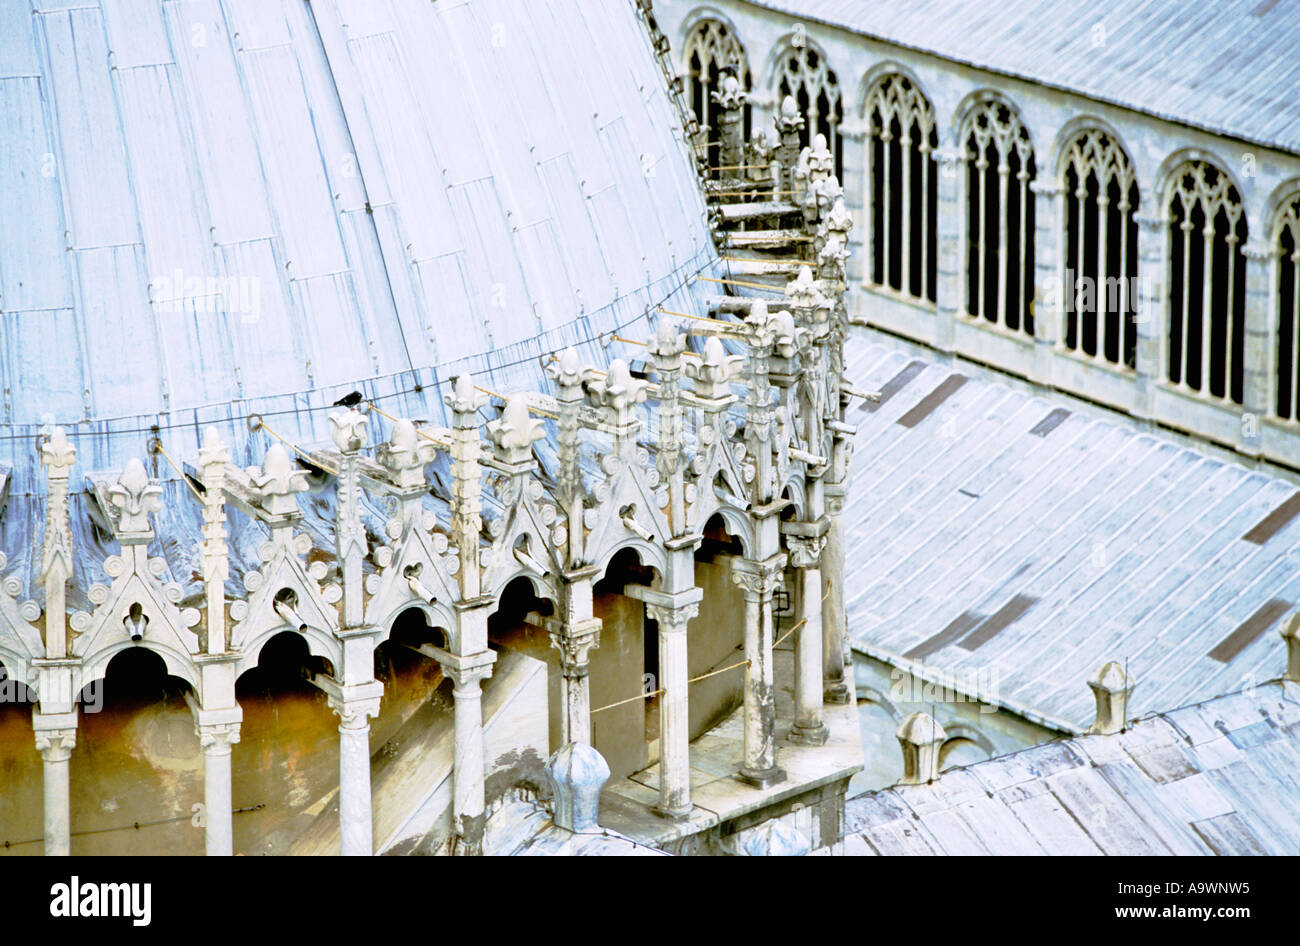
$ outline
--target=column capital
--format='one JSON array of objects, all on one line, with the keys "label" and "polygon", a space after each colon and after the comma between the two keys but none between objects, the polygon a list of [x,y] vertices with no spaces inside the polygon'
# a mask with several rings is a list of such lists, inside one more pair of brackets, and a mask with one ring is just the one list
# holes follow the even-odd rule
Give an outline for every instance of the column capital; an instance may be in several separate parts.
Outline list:
[{"label": "column capital", "polygon": [[477,692],[479,685],[491,676],[492,667],[496,660],[496,654],[489,649],[475,654],[464,655],[444,654],[441,663],[442,672],[453,681],[455,696],[468,696],[470,691]]},{"label": "column capital", "polygon": [[1054,197],[1059,195],[1064,192],[1065,188],[1059,180],[1048,178],[1039,178],[1029,183],[1029,189],[1036,194],[1049,197]]},{"label": "column capital", "polygon": [[683,633],[687,630],[688,622],[698,616],[700,605],[698,600],[682,605],[675,605],[646,603],[647,615],[658,624],[660,633]]},{"label": "column capital", "polygon": [[240,741],[241,723],[235,722],[204,725],[195,725],[196,733],[205,752],[210,750],[215,753],[229,753],[234,745]]},{"label": "column capital", "polygon": [[562,665],[566,674],[586,674],[590,651],[599,647],[602,624],[601,620],[595,618],[569,623],[550,618],[546,622],[552,647],[560,651]]},{"label": "column capital", "polygon": [[1164,212],[1149,214],[1138,213],[1133,217],[1140,229],[1149,230],[1162,230],[1171,223],[1171,218]]},{"label": "column capital", "polygon": [[739,586],[747,598],[753,597],[761,599],[769,597],[780,583],[781,573],[787,562],[787,554],[779,553],[763,561],[754,561],[747,559],[733,559],[731,577],[734,583]]},{"label": "column capital", "polygon": [[789,560],[791,565],[797,568],[813,568],[819,566],[821,554],[826,545],[826,536],[806,536],[786,535],[786,542],[789,553]]},{"label": "column capital", "polygon": [[1281,255],[1279,249],[1261,240],[1249,239],[1242,248],[1243,255],[1255,262],[1266,262]]},{"label": "column capital", "polygon": [[35,744],[37,749],[41,754],[45,762],[63,762],[68,760],[76,743],[76,732],[75,728],[43,729],[36,729],[35,734]]},{"label": "column capital", "polygon": [[326,693],[328,706],[340,717],[340,731],[364,729],[369,725],[369,718],[379,715],[383,686],[377,681],[343,687],[331,679],[317,676],[312,682]]}]

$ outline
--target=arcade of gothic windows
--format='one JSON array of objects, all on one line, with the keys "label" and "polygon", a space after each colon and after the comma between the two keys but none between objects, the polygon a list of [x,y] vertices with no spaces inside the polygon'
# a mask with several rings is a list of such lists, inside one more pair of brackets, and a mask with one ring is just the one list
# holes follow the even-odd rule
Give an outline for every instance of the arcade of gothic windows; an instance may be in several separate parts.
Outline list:
[{"label": "arcade of gothic windows", "polygon": [[1066,305],[1063,346],[1092,358],[1134,369],[1136,348],[1138,232],[1135,216],[1140,199],[1132,164],[1126,152],[1111,135],[1099,129],[1087,129],[1075,137],[1066,148],[1062,178],[1064,208],[1065,266],[1072,278],[1067,278],[1064,296]]},{"label": "arcade of gothic windows", "polygon": [[[1241,196],[1223,169],[1198,159],[1181,166],[1164,197],[1166,284],[1164,307],[1165,378],[1178,389],[1225,404],[1243,404],[1247,223]],[[1076,357],[1126,370],[1135,369],[1137,347],[1140,193],[1131,157],[1111,132],[1090,126],[1067,139],[1058,158],[1064,278],[1059,346]],[[960,123],[957,158],[965,167],[965,232],[964,302],[967,315],[1024,336],[1034,336],[1035,158],[1031,137],[1012,103],[987,90]],[[931,304],[936,302],[937,221],[940,135],[934,107],[913,78],[890,71],[868,86],[862,107],[865,143],[863,203],[867,286]],[[1272,228],[1270,290],[1273,327],[1270,407],[1278,419],[1300,422],[1300,193],[1284,201]],[[792,95],[805,119],[800,142],[806,147],[817,133],[825,135],[843,182],[843,98],[839,81],[820,49],[802,36],[780,47],[770,81],[775,103]],[[752,89],[748,57],[732,26],[707,18],[692,26],[682,52],[696,118],[716,130],[719,109],[711,96],[728,70]],[[745,139],[760,128],[745,105]],[[710,146],[710,164],[716,164],[717,148]]]},{"label": "arcade of gothic windows", "polygon": [[939,143],[933,107],[910,78],[893,72],[880,78],[869,91],[864,109],[866,117],[866,216],[869,241],[867,280],[873,285],[933,303],[936,299],[937,215],[938,170],[935,155]]},{"label": "arcade of gothic windows", "polygon": [[1274,405],[1276,416],[1283,419],[1300,420],[1300,193],[1285,203],[1276,223],[1273,251],[1277,264],[1276,292],[1277,296],[1277,318],[1276,387]]},{"label": "arcade of gothic windows", "polygon": [[844,120],[844,110],[839,82],[835,72],[830,69],[823,54],[805,39],[787,44],[777,60],[773,85],[778,93],[777,102],[783,101],[787,95],[793,97],[806,122],[800,132],[801,147],[808,147],[818,134],[823,135],[834,160],[836,177],[843,181],[843,141],[840,130]]},{"label": "arcade of gothic windows", "polygon": [[967,189],[967,313],[1013,331],[1034,335],[1033,316],[1030,306],[1034,295],[1033,272],[1034,196],[1029,186],[1035,175],[1034,155],[1029,135],[1012,106],[999,100],[991,99],[978,104],[967,117],[963,134]]},{"label": "arcade of gothic windows", "polygon": [[1246,221],[1239,193],[1221,170],[1204,161],[1192,161],[1182,166],[1174,176],[1167,203],[1169,224],[1168,379],[1179,387],[1238,404],[1243,402],[1243,364],[1245,329],[1245,265]]},{"label": "arcade of gothic windows", "polygon": [[[722,109],[713,96],[720,90],[723,77],[728,74],[735,76],[746,93],[752,88],[752,79],[745,52],[729,26],[717,20],[707,19],[699,22],[690,32],[683,50],[683,59],[688,73],[690,100],[693,111],[708,137],[708,165],[715,168],[720,162],[720,147],[717,143]],[[752,131],[752,107],[746,103],[743,110],[744,140],[748,141]]]}]

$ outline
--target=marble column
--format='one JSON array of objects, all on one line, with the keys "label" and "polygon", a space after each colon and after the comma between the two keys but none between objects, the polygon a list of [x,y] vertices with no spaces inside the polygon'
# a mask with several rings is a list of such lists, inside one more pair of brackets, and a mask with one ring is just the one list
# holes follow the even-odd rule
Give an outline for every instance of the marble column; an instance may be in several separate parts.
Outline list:
[{"label": "marble column", "polygon": [[1140,214],[1134,218],[1138,228],[1138,297],[1136,362],[1135,367],[1137,396],[1133,413],[1138,418],[1149,421],[1154,417],[1154,389],[1167,375],[1167,347],[1165,343],[1164,315],[1166,308],[1166,294],[1165,287],[1167,267],[1166,251],[1169,221],[1164,214]]},{"label": "marble column", "polygon": [[955,322],[966,309],[965,246],[964,213],[961,205],[965,189],[966,164],[961,149],[951,148],[937,151],[938,171],[936,225],[936,305],[935,348],[942,352],[952,353],[955,348]]},{"label": "marble column", "polygon": [[495,655],[491,650],[466,656],[449,656],[441,669],[453,682],[454,716],[453,809],[453,822],[458,840],[457,854],[481,856],[485,823],[485,769],[481,683],[490,676]]},{"label": "marble column", "polygon": [[783,553],[763,561],[734,560],[732,577],[743,593],[745,604],[744,644],[748,667],[744,696],[744,759],[739,775],[741,780],[761,789],[785,780],[785,774],[775,763],[775,691],[773,667],[774,628],[772,597],[787,558]]},{"label": "marble column", "polygon": [[562,674],[561,746],[573,742],[591,745],[591,730],[589,664],[590,651],[598,647],[600,641],[601,621],[593,617],[593,581],[598,571],[592,568],[566,573],[562,593],[561,615],[554,619],[546,619],[551,645],[559,651]]},{"label": "marble column", "polygon": [[374,854],[371,791],[370,742],[370,718],[379,715],[379,696],[358,698],[330,698],[331,708],[339,715],[340,751],[339,763],[340,781],[339,791],[341,856],[370,856]]},{"label": "marble column", "polygon": [[232,751],[232,747],[240,739],[240,723],[201,726],[197,727],[203,752],[204,762],[205,855],[210,856],[231,856],[233,852]]},{"label": "marble column", "polygon": [[848,663],[845,656],[848,645],[847,625],[844,598],[844,532],[843,528],[844,484],[827,483],[825,489],[828,524],[821,561],[824,590],[818,597],[821,601],[824,670],[823,691],[824,701],[833,704],[849,704],[852,700],[853,691],[848,679]]},{"label": "marble column", "polygon": [[1053,381],[1053,360],[1064,339],[1063,308],[1065,289],[1063,258],[1063,228],[1061,212],[1061,186],[1057,181],[1044,178],[1032,181],[1028,187],[1035,196],[1035,231],[1033,235],[1034,261],[1034,293],[1032,302],[1034,318],[1034,355],[1031,379],[1040,384],[1051,387]]},{"label": "marble column", "polygon": [[70,756],[76,742],[76,713],[51,715],[37,712],[34,716],[36,749],[41,753],[43,762],[44,825],[44,848],[46,856],[68,856],[70,852]]},{"label": "marble column", "polygon": [[698,602],[680,607],[647,604],[647,615],[658,624],[658,632],[660,688],[664,691],[659,695],[660,743],[660,787],[657,813],[673,820],[686,820],[690,813],[689,702],[687,626],[690,620],[698,615]]},{"label": "marble column", "polygon": [[1236,279],[1245,278],[1245,295],[1243,363],[1243,421],[1239,429],[1239,452],[1257,457],[1262,453],[1262,419],[1270,414],[1272,385],[1268,366],[1274,364],[1272,344],[1277,317],[1272,308],[1276,253],[1266,242],[1251,240],[1242,248],[1245,259],[1245,274],[1238,273]]},{"label": "marble column", "polygon": [[807,745],[824,745],[829,734],[822,715],[823,695],[824,648],[822,610],[822,584],[820,562],[821,552],[825,545],[825,537],[805,537],[787,536],[791,564],[798,570],[800,585],[800,625],[795,637],[795,715],[789,738],[792,743]]}]

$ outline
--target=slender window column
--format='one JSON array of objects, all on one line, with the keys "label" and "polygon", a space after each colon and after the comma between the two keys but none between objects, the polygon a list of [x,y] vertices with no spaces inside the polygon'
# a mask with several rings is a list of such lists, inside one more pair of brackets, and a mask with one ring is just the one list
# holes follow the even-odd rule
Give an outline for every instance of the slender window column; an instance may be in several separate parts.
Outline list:
[{"label": "slender window column", "polygon": [[43,757],[44,822],[45,856],[68,856],[70,852],[70,756],[76,742],[76,711],[70,713],[48,714],[38,712],[33,715],[36,747]]},{"label": "slender window column", "polygon": [[823,653],[821,553],[826,544],[825,537],[805,537],[787,536],[791,564],[799,570],[800,584],[801,623],[796,634],[795,659],[795,719],[789,736],[790,742],[805,745],[824,745],[830,733],[823,721]]},{"label": "slender window column", "polygon": [[196,726],[204,756],[204,801],[205,855],[210,856],[231,856],[233,852],[232,751],[232,746],[240,740],[240,722]]},{"label": "slender window column", "polygon": [[1032,181],[1028,188],[1035,196],[1036,204],[1034,241],[1035,287],[1034,313],[1035,345],[1034,380],[1043,384],[1051,384],[1053,359],[1057,349],[1063,349],[1065,332],[1064,319],[1067,289],[1064,276],[1064,228],[1061,222],[1062,188],[1058,183],[1045,179]]},{"label": "slender window column", "polygon": [[[1238,449],[1255,457],[1261,453],[1260,418],[1272,413],[1270,399],[1270,346],[1275,344],[1274,326],[1278,318],[1271,311],[1275,299],[1273,291],[1275,251],[1267,243],[1250,241],[1241,249],[1245,259],[1245,278],[1243,414],[1254,416],[1254,423],[1243,423],[1239,430],[1240,441]],[[1230,395],[1230,373],[1225,392]],[[1233,244],[1229,242],[1230,259],[1233,255]],[[1229,287],[1234,284],[1231,274],[1228,280]],[[1231,338],[1232,324],[1230,320],[1228,337]]]},{"label": "slender window column", "polygon": [[688,647],[687,630],[689,621],[698,615],[698,602],[677,607],[647,603],[647,615],[657,622],[659,634],[659,667],[661,692],[659,702],[660,728],[660,795],[657,813],[674,820],[687,820],[692,809],[690,797],[689,719]]},{"label": "slender window column", "polygon": [[937,183],[938,205],[937,215],[936,306],[937,319],[935,345],[938,350],[950,353],[954,351],[956,319],[966,308],[966,282],[963,276],[967,254],[965,243],[965,219],[963,213],[963,182],[968,174],[964,153],[958,149],[947,149],[937,153],[939,179]]},{"label": "slender window column", "polygon": [[453,681],[454,713],[453,816],[459,843],[457,853],[464,855],[481,855],[485,822],[485,763],[483,737],[481,683],[491,675],[491,668],[496,656],[491,650],[462,657],[449,656],[441,669]]},{"label": "slender window column", "polygon": [[[1168,334],[1165,329],[1167,296],[1165,288],[1169,271],[1166,236],[1170,220],[1163,214],[1137,216],[1139,265],[1138,302],[1136,323],[1137,337],[1135,365],[1137,396],[1133,413],[1137,417],[1150,421],[1154,415],[1154,386],[1167,376],[1170,354],[1168,350]],[[1168,318],[1181,318],[1181,312],[1168,312]]]},{"label": "slender window column", "polygon": [[341,855],[346,856],[371,856],[373,852],[373,816],[371,800],[371,775],[369,738],[370,718],[378,715],[380,702],[379,695],[347,696],[337,693],[330,695],[329,705],[340,718],[340,786],[339,790]]},{"label": "slender window column", "polygon": [[775,763],[775,697],[772,648],[774,637],[772,596],[786,561],[784,553],[761,562],[738,560],[734,562],[732,578],[742,590],[745,602],[745,647],[748,669],[744,698],[744,759],[739,776],[742,780],[761,789],[785,780],[785,774]]},{"label": "slender window column", "polygon": [[598,647],[600,642],[601,621],[593,616],[592,584],[597,571],[594,567],[568,573],[565,578],[561,619],[547,619],[551,643],[560,653],[562,676],[561,745],[576,742],[591,744],[589,661],[590,651]]}]

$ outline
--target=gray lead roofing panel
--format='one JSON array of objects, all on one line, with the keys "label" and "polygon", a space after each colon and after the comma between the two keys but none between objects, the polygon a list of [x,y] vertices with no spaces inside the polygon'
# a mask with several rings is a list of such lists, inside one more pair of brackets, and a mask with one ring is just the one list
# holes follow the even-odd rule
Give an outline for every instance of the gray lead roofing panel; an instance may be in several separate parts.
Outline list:
[{"label": "gray lead roofing panel", "polygon": [[[997,3],[962,0],[893,0],[887,3],[862,0],[748,0],[752,4],[803,19],[815,41],[819,22],[953,60],[1073,91],[1089,97],[1300,154],[1300,18],[1294,1],[1222,0],[1189,4],[1184,0],[1019,0]],[[829,66],[853,77],[846,86],[857,87],[851,63],[831,61]]]},{"label": "gray lead roofing panel", "polygon": [[[1045,400],[987,379],[969,378],[913,428],[897,422],[929,397],[952,372],[942,365],[923,362],[919,373],[874,412],[857,412],[852,478],[844,512],[848,563],[855,580],[845,597],[853,647],[926,676],[995,680],[1003,703],[1063,729],[1084,730],[1092,723],[1095,707],[1086,679],[1107,660],[1125,661],[1138,682],[1131,707],[1134,714],[1160,712],[1279,676],[1285,668],[1285,647],[1273,630],[1236,637],[1224,663],[1210,654],[1271,602],[1300,602],[1300,516],[1278,524],[1265,545],[1241,539],[1296,492],[1294,486],[1263,473],[1206,456],[1130,426],[1115,414],[1073,411],[1045,438],[1030,432],[1055,408]],[[846,377],[859,389],[879,389],[915,358],[855,335],[846,343]],[[970,621],[995,614],[1020,594],[1038,601],[971,651],[956,645],[976,628]]]}]

